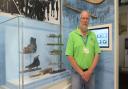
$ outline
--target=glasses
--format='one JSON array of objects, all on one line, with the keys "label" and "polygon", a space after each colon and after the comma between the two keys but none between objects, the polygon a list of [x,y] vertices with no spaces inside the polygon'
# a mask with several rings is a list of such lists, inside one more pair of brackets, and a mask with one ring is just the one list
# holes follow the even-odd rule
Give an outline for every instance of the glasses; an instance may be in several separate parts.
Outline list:
[{"label": "glasses", "polygon": [[89,17],[81,17],[82,20],[89,20]]}]

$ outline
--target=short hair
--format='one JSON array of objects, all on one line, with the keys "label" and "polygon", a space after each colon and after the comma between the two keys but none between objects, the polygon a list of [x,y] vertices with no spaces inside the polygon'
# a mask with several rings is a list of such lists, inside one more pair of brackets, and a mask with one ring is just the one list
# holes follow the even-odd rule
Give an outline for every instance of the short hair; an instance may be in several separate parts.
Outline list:
[{"label": "short hair", "polygon": [[82,16],[81,15],[86,12],[86,14],[87,12],[90,18],[90,13],[88,11],[84,10],[82,12],[81,10],[80,16],[80,20]]}]

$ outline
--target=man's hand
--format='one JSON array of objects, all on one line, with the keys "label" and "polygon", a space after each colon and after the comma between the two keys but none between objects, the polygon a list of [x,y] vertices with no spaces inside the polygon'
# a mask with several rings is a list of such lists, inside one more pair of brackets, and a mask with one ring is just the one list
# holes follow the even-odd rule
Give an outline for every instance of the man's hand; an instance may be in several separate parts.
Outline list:
[{"label": "man's hand", "polygon": [[94,60],[91,67],[86,71],[82,74],[82,78],[87,81],[89,81],[90,78],[97,64],[99,60],[99,54],[96,54],[94,58]]},{"label": "man's hand", "polygon": [[88,70],[84,72],[82,76],[83,79],[88,82],[92,74],[92,71]]}]

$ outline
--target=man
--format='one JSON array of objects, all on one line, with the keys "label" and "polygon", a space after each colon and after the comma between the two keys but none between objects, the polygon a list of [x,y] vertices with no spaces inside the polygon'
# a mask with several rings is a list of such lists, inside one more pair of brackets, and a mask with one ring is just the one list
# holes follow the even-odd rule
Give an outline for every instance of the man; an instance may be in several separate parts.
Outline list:
[{"label": "man", "polygon": [[95,83],[94,78],[94,70],[99,60],[99,56],[100,50],[96,37],[96,35],[92,32],[88,30],[88,25],[90,16],[88,12],[86,11],[82,11],[80,15],[80,22],[79,27],[78,27],[73,31],[70,33],[69,38],[67,43],[66,52],[67,57],[74,71],[72,74],[72,89],[94,89],[95,86],[94,81]]}]

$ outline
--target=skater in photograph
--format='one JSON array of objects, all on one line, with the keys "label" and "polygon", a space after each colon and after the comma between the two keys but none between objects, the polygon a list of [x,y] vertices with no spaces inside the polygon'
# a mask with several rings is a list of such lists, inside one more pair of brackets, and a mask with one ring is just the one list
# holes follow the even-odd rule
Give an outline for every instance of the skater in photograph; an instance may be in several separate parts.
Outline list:
[{"label": "skater in photograph", "polygon": [[49,22],[49,15],[50,5],[49,7],[50,3],[50,0],[46,0],[46,4],[47,14],[47,19]]},{"label": "skater in photograph", "polygon": [[54,17],[55,15],[55,9],[54,4],[55,6],[55,0],[50,0],[51,2],[51,16]]},{"label": "skater in photograph", "polygon": [[58,0],[56,0],[56,11],[57,15],[56,20],[58,20],[58,13],[59,9],[58,4]]}]

